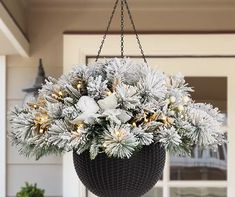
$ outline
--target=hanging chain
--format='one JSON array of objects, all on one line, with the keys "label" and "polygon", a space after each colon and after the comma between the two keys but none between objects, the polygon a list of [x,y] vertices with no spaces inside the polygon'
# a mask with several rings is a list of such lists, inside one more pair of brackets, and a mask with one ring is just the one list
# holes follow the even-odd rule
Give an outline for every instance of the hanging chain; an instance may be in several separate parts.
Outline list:
[{"label": "hanging chain", "polygon": [[128,13],[133,29],[136,36],[137,42],[139,46],[139,48],[145,63],[147,64],[147,62],[144,52],[143,48],[140,41],[139,36],[137,32],[136,28],[131,12],[129,8],[129,6],[127,2],[127,0],[123,0],[125,3]]},{"label": "hanging chain", "polygon": [[121,24],[120,22],[121,26],[121,58],[125,57],[124,56],[124,2],[125,1],[121,0]]},{"label": "hanging chain", "polygon": [[[147,62],[142,45],[141,44],[139,36],[137,32],[135,24],[130,10],[128,5],[127,0],[121,0],[121,20],[120,24],[121,28],[121,56],[123,59],[124,55],[124,6],[126,6],[127,11],[135,34],[136,36],[137,42],[141,53],[145,63],[147,64]],[[108,25],[102,40],[101,43],[100,47],[98,51],[98,56],[97,54],[96,59],[95,61],[97,62],[100,56],[104,43],[108,33],[114,16],[117,6],[119,2],[119,0],[116,0],[115,5],[114,5],[112,13],[109,20]]]},{"label": "hanging chain", "polygon": [[110,28],[114,15],[118,4],[119,0],[116,0],[115,4],[114,5],[112,13],[109,20],[108,25],[106,29],[105,33],[101,42],[100,49],[99,47],[98,54],[95,61],[97,62],[100,56],[104,43]]}]

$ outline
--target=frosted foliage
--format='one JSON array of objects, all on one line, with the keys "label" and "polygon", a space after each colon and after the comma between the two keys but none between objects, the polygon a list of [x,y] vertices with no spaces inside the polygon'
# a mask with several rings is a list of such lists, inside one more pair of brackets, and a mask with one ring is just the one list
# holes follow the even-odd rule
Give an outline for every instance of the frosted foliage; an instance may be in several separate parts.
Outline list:
[{"label": "frosted foliage", "polygon": [[180,74],[169,76],[158,70],[151,69],[147,64],[134,62],[130,59],[125,58],[121,59],[114,58],[103,62],[96,62],[89,65],[76,66],[68,73],[63,75],[57,80],[53,78],[49,78],[41,90],[37,101],[31,101],[23,108],[15,108],[11,113],[10,123],[12,128],[9,136],[12,144],[16,145],[21,153],[27,156],[35,156],[37,159],[44,155],[51,154],[58,154],[69,151],[75,151],[80,154],[87,150],[90,155],[91,159],[95,159],[100,153],[104,153],[109,157],[124,158],[130,158],[136,151],[140,151],[143,146],[148,146],[154,143],[160,143],[166,150],[176,154],[186,154],[190,153],[195,143],[204,147],[215,147],[225,143],[224,132],[222,129],[223,117],[217,108],[213,108],[211,105],[194,102],[190,95],[192,89],[185,81],[184,77]]}]

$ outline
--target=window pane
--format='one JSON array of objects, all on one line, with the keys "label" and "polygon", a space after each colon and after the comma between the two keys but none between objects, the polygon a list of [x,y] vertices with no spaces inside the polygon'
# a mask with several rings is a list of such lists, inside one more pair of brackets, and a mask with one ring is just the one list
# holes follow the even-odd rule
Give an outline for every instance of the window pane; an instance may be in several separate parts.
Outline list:
[{"label": "window pane", "polygon": [[[199,147],[195,146],[192,152],[191,157],[187,157],[171,156],[170,163],[170,176],[171,180],[227,180],[227,146],[223,145],[218,147],[218,151],[216,152],[213,150],[208,149],[206,150]],[[220,109],[222,113],[226,115],[227,111],[227,77],[187,77],[186,80],[190,85],[194,87],[195,91],[192,95],[193,99],[197,102],[202,102],[211,103]]]},{"label": "window pane", "polygon": [[226,188],[172,188],[170,191],[170,197],[225,197],[227,196],[227,192]]},{"label": "window pane", "polygon": [[170,176],[171,180],[226,180],[227,178],[227,150],[226,145],[219,147],[217,152],[207,149],[208,150],[203,150],[196,146],[193,152],[191,157],[181,157],[171,156],[171,166],[170,168],[171,172]]},{"label": "window pane", "polygon": [[149,191],[149,192],[142,196],[143,197],[163,197],[163,192],[162,188],[158,188],[154,187],[154,188]]}]

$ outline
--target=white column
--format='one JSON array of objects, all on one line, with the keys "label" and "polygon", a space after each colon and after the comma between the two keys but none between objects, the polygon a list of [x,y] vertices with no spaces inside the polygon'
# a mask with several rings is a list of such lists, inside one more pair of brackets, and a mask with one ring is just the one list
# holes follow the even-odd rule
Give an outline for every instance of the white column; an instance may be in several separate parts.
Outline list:
[{"label": "white column", "polygon": [[6,57],[4,56],[0,56],[0,88],[1,86],[0,93],[0,196],[5,197],[6,195]]},{"label": "white column", "polygon": [[79,179],[75,171],[73,163],[72,155],[71,151],[70,153],[66,153],[63,157],[63,197],[84,197],[86,196],[86,192],[85,188]]},{"label": "white column", "polygon": [[[71,151],[70,153],[66,153],[63,157],[63,197],[86,197],[86,189],[79,179],[75,171],[73,164],[73,159]],[[72,66],[81,63],[77,60],[80,60],[79,55],[76,50],[71,49],[71,47],[75,47],[78,45],[74,44],[74,43],[73,39],[68,42],[67,41],[65,36],[64,41],[64,53],[63,72],[65,73],[69,72],[72,68]],[[83,63],[85,63],[85,58],[82,58],[83,59]]]}]

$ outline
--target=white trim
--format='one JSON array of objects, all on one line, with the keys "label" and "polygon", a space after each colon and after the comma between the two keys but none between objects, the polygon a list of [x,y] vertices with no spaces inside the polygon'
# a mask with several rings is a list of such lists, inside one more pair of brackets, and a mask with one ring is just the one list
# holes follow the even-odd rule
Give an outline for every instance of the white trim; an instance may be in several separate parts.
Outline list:
[{"label": "white trim", "polygon": [[[73,162],[72,153],[70,152],[71,153],[66,153],[63,157],[63,197],[86,197],[86,189],[85,187],[78,178],[76,173],[74,169]],[[68,66],[70,67],[64,66],[63,67],[63,72],[65,73],[69,71],[72,67],[72,65]],[[63,65],[67,64],[65,63],[68,59],[64,57],[64,61]]]},{"label": "white trim", "polygon": [[188,188],[186,187],[195,188],[199,188],[197,187],[202,188],[202,187],[205,188],[226,188],[228,186],[227,181],[170,181],[168,184],[168,185],[170,188],[175,187],[180,188],[178,187],[183,188]]},{"label": "white trim", "polygon": [[79,179],[78,178],[73,165],[72,153],[70,152],[71,153],[66,153],[63,157],[63,197],[86,197],[86,189]]},{"label": "white trim", "polygon": [[29,57],[29,43],[17,26],[9,14],[4,7],[0,1],[0,29],[9,40],[21,56],[28,57]]},{"label": "white trim", "polygon": [[[235,192],[234,183],[235,185],[235,156],[233,152],[235,145],[235,123],[234,116],[235,118],[235,93],[234,89],[235,79],[235,68],[234,66],[235,58],[222,58],[215,61],[208,59],[201,59],[196,67],[191,67],[185,64],[170,64],[165,62],[164,58],[159,58],[159,68],[169,74],[176,73],[182,70],[184,75],[189,76],[223,76],[227,77],[228,85],[228,129],[232,132],[228,132],[229,137],[228,152],[228,181],[169,181],[169,158],[167,157],[164,179],[157,186],[162,186],[163,188],[164,197],[169,197],[169,191],[170,187],[221,187],[228,187],[227,197],[233,197]],[[140,35],[141,41],[147,55],[196,55],[200,56],[217,55],[235,55],[235,35],[185,35]],[[67,72],[71,69],[72,65],[79,64],[84,64],[87,56],[93,56],[97,54],[97,50],[103,35],[64,35],[64,72]],[[102,55],[113,55],[119,53],[120,40],[119,35],[109,35],[108,39],[102,51]],[[135,56],[140,54],[133,35],[126,35],[125,40],[125,50],[127,54]],[[76,180],[69,179],[69,176],[64,178],[64,182],[70,182],[70,185],[63,188],[69,191],[78,189],[71,183]],[[72,164],[72,160],[64,159],[64,172],[71,171],[71,170],[65,167],[73,168]],[[63,196],[66,197],[85,197],[78,194],[71,196]],[[215,62],[217,64],[210,65],[209,61]],[[151,59],[148,60],[151,66]]]},{"label": "white trim", "polygon": [[0,85],[1,89],[0,98],[0,196],[5,197],[6,195],[6,57],[4,56],[0,56]]},{"label": "white trim", "polygon": [[163,196],[170,196],[170,191],[168,185],[168,184],[170,180],[170,158],[169,153],[166,154],[166,158],[165,167],[163,173]]}]

